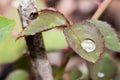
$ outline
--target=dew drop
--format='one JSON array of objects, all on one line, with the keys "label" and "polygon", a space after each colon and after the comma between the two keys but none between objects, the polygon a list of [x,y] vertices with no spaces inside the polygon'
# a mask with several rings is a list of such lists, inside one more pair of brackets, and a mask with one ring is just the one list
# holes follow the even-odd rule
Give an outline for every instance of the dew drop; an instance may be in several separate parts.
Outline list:
[{"label": "dew drop", "polygon": [[96,48],[96,44],[91,40],[85,40],[81,42],[81,45],[82,47],[85,51],[90,52],[94,51]]},{"label": "dew drop", "polygon": [[98,72],[97,75],[99,78],[102,78],[106,75],[104,73],[100,72]]}]

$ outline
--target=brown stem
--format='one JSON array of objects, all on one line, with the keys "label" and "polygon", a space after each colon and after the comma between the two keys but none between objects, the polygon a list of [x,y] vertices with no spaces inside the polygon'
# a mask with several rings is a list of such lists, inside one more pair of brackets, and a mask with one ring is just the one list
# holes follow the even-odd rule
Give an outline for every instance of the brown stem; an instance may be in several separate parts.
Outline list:
[{"label": "brown stem", "polygon": [[[32,36],[29,36],[25,37],[26,42],[28,47],[28,49],[30,53],[30,55],[32,62],[34,73],[35,71],[36,80],[53,80],[52,71],[51,72],[51,67],[47,59],[47,57],[45,51],[45,46],[44,48],[42,33],[38,33]],[[31,21],[34,21],[32,20],[28,20],[30,19],[30,15],[32,12],[36,12],[37,11],[35,3],[35,0],[23,0],[18,9],[18,12],[20,16],[23,29],[31,23]]]},{"label": "brown stem", "polygon": [[102,14],[108,6],[112,1],[113,0],[104,0],[103,2],[98,8],[94,15],[93,15],[92,19],[98,19]]}]

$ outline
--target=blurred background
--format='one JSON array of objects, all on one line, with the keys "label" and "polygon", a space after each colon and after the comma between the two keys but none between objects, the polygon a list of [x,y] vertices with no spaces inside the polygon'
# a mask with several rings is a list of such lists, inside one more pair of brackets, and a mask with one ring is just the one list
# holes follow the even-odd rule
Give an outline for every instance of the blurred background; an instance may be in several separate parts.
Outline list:
[{"label": "blurred background", "polygon": [[[34,74],[32,73],[30,59],[27,53],[26,54],[27,50],[26,44],[23,38],[19,40],[15,41],[17,39],[16,38],[22,29],[19,16],[17,10],[18,7],[21,0],[0,0],[0,15],[6,16],[7,18],[14,19],[16,22],[16,24],[11,34],[6,40],[1,43],[0,44],[0,80],[21,80],[16,78],[20,78],[19,77],[12,79],[11,76],[16,73],[14,72],[17,70],[24,70],[26,71],[20,75],[27,78],[25,79],[27,80],[35,80],[34,78]],[[88,63],[70,49],[68,46],[62,31],[60,30],[62,29],[54,29],[43,33],[44,42],[48,59],[53,68],[53,72],[55,75],[56,69],[56,68],[60,67],[61,64],[65,61],[67,53],[72,52],[74,53],[73,57],[71,58],[67,66],[64,74],[61,80],[92,80],[89,74],[90,71],[88,70],[87,65]],[[90,19],[100,5],[103,0],[37,0],[36,3],[38,7],[38,10],[43,9],[48,7],[52,7],[58,10],[66,16],[70,21],[74,23],[75,22],[84,21],[82,20]],[[106,21],[110,24],[111,24],[114,29],[115,29],[117,33],[119,38],[120,38],[120,0],[113,0],[112,2],[102,15],[100,18],[100,20]],[[116,53],[118,52],[109,51],[110,54],[112,59],[114,60],[119,69],[120,65],[119,66],[120,58],[120,54]],[[116,78],[115,76],[108,80],[119,80],[120,80],[120,72],[118,69],[118,72],[116,72]],[[108,79],[101,79],[101,78],[97,80],[106,80]],[[23,74],[27,74],[25,76],[21,75]],[[100,76],[103,74],[99,74]]]}]

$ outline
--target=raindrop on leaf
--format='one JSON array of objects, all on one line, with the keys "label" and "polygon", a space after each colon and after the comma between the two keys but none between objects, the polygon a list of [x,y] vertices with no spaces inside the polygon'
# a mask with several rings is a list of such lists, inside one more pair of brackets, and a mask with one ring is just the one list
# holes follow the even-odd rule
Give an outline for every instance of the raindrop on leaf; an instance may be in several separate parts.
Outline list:
[{"label": "raindrop on leaf", "polygon": [[83,40],[81,43],[82,48],[86,51],[89,52],[91,52],[95,50],[96,48],[96,44],[91,40]]},{"label": "raindrop on leaf", "polygon": [[100,31],[92,24],[88,22],[84,21],[85,22],[81,22],[73,24],[72,27],[65,27],[64,32],[65,36],[70,47],[78,54],[83,58],[89,61],[94,63],[95,62],[99,59],[100,56],[103,51],[104,47],[104,40]]},{"label": "raindrop on leaf", "polygon": [[100,72],[98,72],[97,75],[99,78],[102,78],[106,75],[104,73]]}]

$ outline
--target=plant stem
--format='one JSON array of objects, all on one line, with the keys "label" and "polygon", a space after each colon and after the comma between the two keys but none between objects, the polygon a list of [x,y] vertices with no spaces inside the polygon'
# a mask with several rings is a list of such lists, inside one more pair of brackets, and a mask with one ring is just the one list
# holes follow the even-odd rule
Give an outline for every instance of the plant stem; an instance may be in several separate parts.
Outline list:
[{"label": "plant stem", "polygon": [[60,80],[65,71],[65,69],[69,61],[73,54],[73,52],[69,52],[66,57],[66,60],[57,71],[57,73],[54,79],[55,80]]},{"label": "plant stem", "polygon": [[[47,59],[47,57],[45,51],[45,46],[44,48],[42,33],[38,33],[32,36],[29,36],[25,37],[26,42],[28,47],[28,51],[29,49],[31,59],[34,72],[35,76],[36,76],[36,80],[53,80],[52,71],[51,72],[51,67]],[[36,12],[37,11],[35,3],[35,0],[23,0],[18,9],[18,13],[19,13],[21,19],[22,27],[23,29],[29,25],[33,20],[28,20],[30,19],[30,15],[32,12]]]},{"label": "plant stem", "polygon": [[55,80],[60,80],[62,76],[64,73],[67,63],[67,62],[64,64],[58,69],[57,74],[54,79]]},{"label": "plant stem", "polygon": [[94,15],[93,15],[92,19],[98,19],[102,14],[112,1],[113,0],[104,0],[103,2],[98,8]]}]

